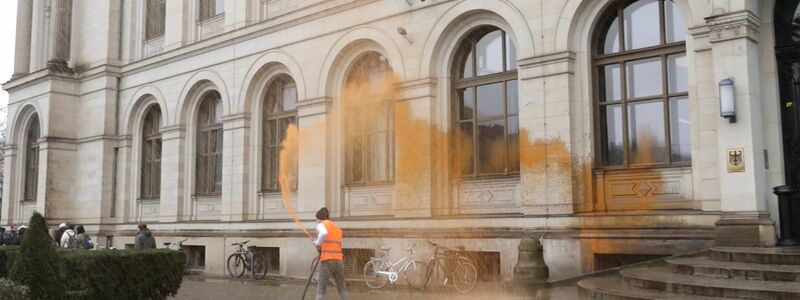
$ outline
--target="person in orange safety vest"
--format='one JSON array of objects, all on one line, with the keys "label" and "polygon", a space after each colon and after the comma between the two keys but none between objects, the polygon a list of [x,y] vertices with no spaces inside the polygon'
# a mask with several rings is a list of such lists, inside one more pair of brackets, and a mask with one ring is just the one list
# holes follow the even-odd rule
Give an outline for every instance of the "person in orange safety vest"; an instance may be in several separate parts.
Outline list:
[{"label": "person in orange safety vest", "polygon": [[315,243],[320,254],[319,270],[318,274],[316,300],[321,300],[324,298],[329,277],[333,278],[337,288],[339,295],[342,300],[348,300],[348,295],[344,278],[344,269],[342,245],[343,239],[342,231],[336,224],[329,220],[329,213],[327,207],[322,207],[316,214],[318,236]]}]

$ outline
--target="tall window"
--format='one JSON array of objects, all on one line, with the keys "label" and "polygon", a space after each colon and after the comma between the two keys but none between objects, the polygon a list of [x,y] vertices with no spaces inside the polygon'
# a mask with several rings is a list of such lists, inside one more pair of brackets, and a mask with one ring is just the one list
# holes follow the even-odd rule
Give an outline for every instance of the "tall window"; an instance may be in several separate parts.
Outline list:
[{"label": "tall window", "polygon": [[[282,74],[271,80],[268,86],[264,101],[264,121],[263,125],[264,131],[263,168],[264,172],[262,185],[264,191],[271,192],[279,191],[278,174],[280,166],[280,160],[279,155],[282,148],[282,143],[286,137],[287,128],[292,124],[297,125],[297,88],[292,78],[287,75]],[[297,182],[295,179],[290,184],[295,191]]]},{"label": "tall window", "polygon": [[146,15],[146,22],[145,39],[149,40],[163,36],[165,31],[165,20],[166,4],[166,0],[147,0]]},{"label": "tall window", "polygon": [[160,187],[162,140],[160,131],[161,119],[161,112],[157,105],[153,105],[147,112],[144,119],[142,138],[141,195],[141,199],[157,199],[160,195]]},{"label": "tall window", "polygon": [[30,119],[26,134],[25,177],[25,182],[24,201],[36,201],[37,199],[38,173],[39,157],[39,145],[38,141],[40,137],[40,129],[38,116],[35,116]]},{"label": "tall window", "polygon": [[200,0],[199,3],[200,20],[203,21],[224,13],[224,0]]},{"label": "tall window", "polygon": [[222,169],[223,135],[222,110],[221,98],[219,93],[214,90],[205,94],[202,99],[197,120],[197,150],[196,173],[196,193],[200,195],[220,195],[222,188]]},{"label": "tall window", "polygon": [[513,42],[506,32],[494,26],[484,26],[474,30],[464,37],[458,47],[453,67],[453,86],[456,99],[456,118],[458,131],[455,143],[456,160],[459,165],[456,172],[463,177],[502,175],[511,175],[519,172],[519,130],[516,50]]},{"label": "tall window", "polygon": [[392,95],[387,85],[391,84],[390,77],[391,69],[386,58],[377,52],[368,52],[359,56],[347,73],[345,91],[343,97],[346,114],[345,118],[346,146],[346,183],[351,184],[362,184],[388,182],[394,180],[394,112]]},{"label": "tall window", "polygon": [[685,40],[686,30],[680,10],[672,0],[642,0],[638,1],[620,1],[617,6],[610,7],[606,16],[601,21],[593,58],[596,83],[596,115],[598,119],[600,156],[604,165],[609,167],[668,166],[689,164],[691,159],[688,81]]}]

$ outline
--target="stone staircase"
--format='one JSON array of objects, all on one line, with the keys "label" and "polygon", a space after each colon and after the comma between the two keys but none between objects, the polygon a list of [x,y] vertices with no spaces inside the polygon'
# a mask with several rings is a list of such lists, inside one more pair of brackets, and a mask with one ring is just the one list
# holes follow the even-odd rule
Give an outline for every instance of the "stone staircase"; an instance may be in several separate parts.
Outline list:
[{"label": "stone staircase", "polygon": [[675,257],[658,262],[637,265],[621,269],[615,274],[584,279],[578,282],[578,289],[584,299],[750,299],[800,299],[800,248],[760,248],[716,247],[693,256]]}]

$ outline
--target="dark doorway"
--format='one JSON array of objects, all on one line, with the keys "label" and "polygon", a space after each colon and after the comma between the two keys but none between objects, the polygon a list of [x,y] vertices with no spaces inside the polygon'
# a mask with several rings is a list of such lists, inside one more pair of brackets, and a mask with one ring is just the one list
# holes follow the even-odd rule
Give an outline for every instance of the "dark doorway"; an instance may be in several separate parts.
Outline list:
[{"label": "dark doorway", "polygon": [[[785,172],[786,183],[794,188],[793,203],[800,203],[800,0],[777,0],[774,12],[775,23],[776,53],[779,80],[784,154]],[[792,226],[795,236],[800,235],[800,205],[794,205],[792,215],[794,220]]]}]

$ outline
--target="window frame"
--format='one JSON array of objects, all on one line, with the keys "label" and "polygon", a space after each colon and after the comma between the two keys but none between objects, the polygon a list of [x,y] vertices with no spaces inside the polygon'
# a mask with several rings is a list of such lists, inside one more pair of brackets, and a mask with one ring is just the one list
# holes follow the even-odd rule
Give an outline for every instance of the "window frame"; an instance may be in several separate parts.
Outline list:
[{"label": "window frame", "polygon": [[[281,121],[291,119],[287,126],[292,125],[298,126],[298,112],[297,85],[292,76],[282,73],[275,76],[267,82],[265,93],[263,98],[262,145],[262,162],[261,166],[262,174],[260,189],[262,193],[273,193],[280,192],[280,184],[279,180],[280,168],[280,153],[283,141],[280,137],[285,137],[286,133],[281,134]],[[291,110],[285,110],[282,106],[279,112],[275,113],[268,112],[270,105],[269,101],[277,101],[276,105],[282,104],[283,96],[283,92],[288,84],[294,85],[295,91],[295,108]],[[273,135],[278,138],[277,144],[268,140],[268,135],[271,130]],[[271,174],[270,164],[270,160],[275,161],[275,174]],[[294,180],[291,192],[296,192],[297,188],[298,180]],[[275,186],[270,186],[269,176],[274,176],[275,182]],[[270,149],[275,149],[275,157],[271,157]],[[274,128],[270,128],[270,122],[274,122]],[[273,99],[268,98],[275,93]],[[279,83],[281,89],[277,89]]]},{"label": "window frame", "polygon": [[[670,93],[669,88],[669,72],[668,57],[682,54],[688,59],[685,40],[667,43],[667,23],[665,13],[665,1],[671,0],[657,0],[659,4],[659,23],[660,41],[659,45],[651,46],[629,50],[625,48],[625,28],[624,9],[639,0],[627,0],[614,3],[605,9],[603,15],[597,20],[592,40],[591,64],[592,86],[592,106],[595,129],[594,133],[596,154],[595,167],[608,170],[626,170],[656,168],[671,168],[692,166],[691,158],[687,161],[672,162],[672,146],[670,106],[671,99],[684,97],[690,101],[688,90],[682,92]],[[662,105],[665,150],[662,162],[641,163],[635,164],[631,163],[631,157],[628,109],[631,104],[650,102],[661,101]],[[660,94],[628,99],[627,67],[629,63],[650,58],[658,58],[661,66],[661,86],[662,90]],[[621,118],[623,156],[621,164],[608,164],[606,125],[607,118],[602,117],[601,111],[605,108],[614,105],[619,105]],[[620,90],[620,100],[602,101],[604,92],[601,71],[602,67],[613,65],[619,66]],[[612,24],[617,19],[619,51],[612,53],[604,53],[603,48],[606,35],[610,27],[606,29],[605,24]]]},{"label": "window frame", "polygon": [[28,122],[27,128],[25,132],[26,137],[25,158],[25,165],[24,188],[22,201],[25,202],[31,201],[35,203],[38,199],[39,151],[40,149],[39,144],[40,144],[39,140],[41,137],[41,128],[38,115],[34,115]]},{"label": "window frame", "polygon": [[[162,153],[163,153],[162,135],[160,131],[162,116],[161,112],[157,105],[153,105],[147,109],[143,119],[142,132],[141,162],[140,187],[140,200],[154,200],[160,198],[161,168]],[[149,123],[155,123],[150,125],[156,132],[148,132],[146,129]],[[145,178],[145,169],[149,169],[150,178]],[[157,143],[159,148],[152,146]],[[158,149],[158,155],[156,155],[156,149]],[[149,153],[145,150],[151,149]],[[150,143],[150,147],[145,146]]]},{"label": "window frame", "polygon": [[[347,99],[342,100],[345,111],[346,109],[343,134],[345,139],[344,153],[345,157],[344,162],[344,181],[346,186],[361,186],[390,184],[394,182],[396,177],[395,160],[395,145],[396,141],[395,136],[396,132],[394,99],[388,97],[363,103],[348,103]],[[367,180],[370,160],[366,150],[369,145],[369,137],[382,135],[386,135],[386,144],[384,145],[386,153],[386,168],[384,174],[385,180]],[[368,106],[380,103],[385,104],[386,112],[384,130],[370,128],[367,119],[361,113],[359,131],[352,135],[347,114],[355,114],[354,110],[360,111]],[[369,63],[370,56],[375,56],[387,77],[393,71],[387,57],[378,51],[371,50],[360,54],[353,60],[345,73],[343,87],[347,87],[353,79],[354,73],[359,67],[372,67],[364,64]],[[353,146],[353,142],[357,138],[361,147],[360,168],[361,175],[359,181],[353,178],[353,167],[350,157]]]},{"label": "window frame", "polygon": [[[197,21],[202,22],[218,17],[225,14],[224,5],[224,0],[198,0],[198,16]],[[217,11],[217,1],[223,1],[223,9],[221,12]]]},{"label": "window frame", "polygon": [[[517,80],[517,87],[519,84],[518,65],[511,70],[508,59],[508,42],[514,43],[508,33],[501,28],[491,25],[482,25],[471,30],[464,35],[457,44],[453,62],[451,68],[452,79],[451,83],[452,111],[454,131],[453,135],[460,133],[461,123],[472,123],[472,173],[467,175],[461,170],[455,170],[454,177],[462,179],[481,179],[497,177],[519,177],[521,167],[520,156],[522,149],[518,150],[516,171],[511,169],[510,147],[509,118],[515,117],[519,118],[519,110],[514,114],[509,114],[508,105],[509,100],[508,91],[508,82]],[[505,170],[501,173],[494,173],[480,174],[480,160],[478,128],[478,122],[490,119],[479,119],[477,109],[478,94],[477,90],[479,86],[503,83],[503,102],[504,142],[506,151],[505,158]],[[477,61],[476,57],[477,51],[476,46],[483,37],[496,31],[501,31],[503,71],[484,75],[478,75]],[[461,108],[459,91],[472,88],[472,102],[475,106],[470,120],[461,120],[460,113]],[[468,78],[463,78],[462,66],[471,55],[470,61],[473,75]],[[520,135],[519,120],[517,126],[518,140]],[[457,141],[454,135],[451,140]],[[499,120],[502,118],[498,117],[492,120]],[[451,145],[451,149],[458,148]]]},{"label": "window frame", "polygon": [[[196,129],[197,131],[195,169],[195,196],[220,196],[222,192],[223,164],[224,136],[222,116],[220,114],[220,122],[214,122],[213,118],[217,107],[222,105],[221,96],[218,91],[214,90],[205,93],[201,98],[198,108]],[[212,138],[216,138],[222,146],[216,151],[212,151]],[[219,181],[216,176],[217,167],[211,168],[207,166],[217,166],[217,161],[220,168],[220,172]],[[203,113],[207,115],[208,123],[201,123]],[[205,173],[201,172],[200,163],[207,165],[204,169]],[[218,181],[220,189],[216,190]]]}]

